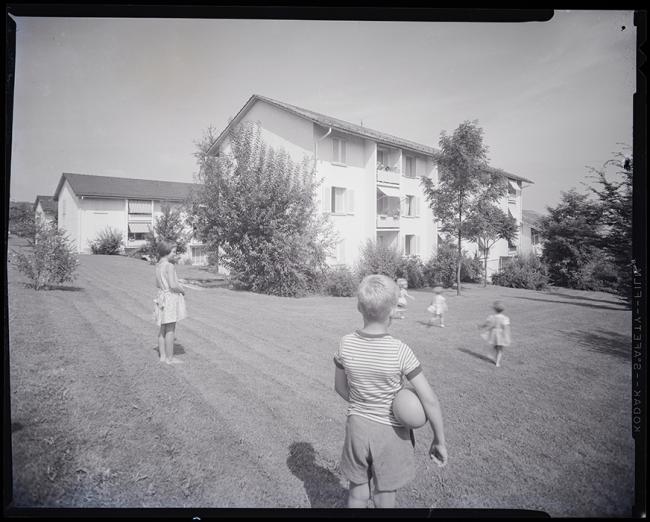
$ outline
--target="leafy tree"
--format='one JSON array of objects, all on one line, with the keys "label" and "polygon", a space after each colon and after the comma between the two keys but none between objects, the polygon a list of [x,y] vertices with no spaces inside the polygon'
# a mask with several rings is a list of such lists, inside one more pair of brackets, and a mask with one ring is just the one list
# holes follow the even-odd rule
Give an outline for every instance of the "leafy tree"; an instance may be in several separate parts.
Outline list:
[{"label": "leafy tree", "polygon": [[402,258],[399,252],[395,248],[375,242],[371,239],[367,239],[361,250],[359,259],[356,268],[357,277],[361,281],[366,275],[373,274],[380,274],[385,275],[392,279],[403,276],[400,272],[400,268],[402,264]]},{"label": "leafy tree", "polygon": [[71,243],[64,231],[59,229],[56,224],[37,219],[34,224],[34,239],[28,239],[30,246],[23,252],[13,251],[15,263],[19,271],[30,279],[35,290],[46,289],[56,284],[75,281],[75,272],[78,266],[78,260]]},{"label": "leafy tree", "polygon": [[[619,151],[599,169],[588,167],[598,186],[590,187],[590,191],[596,195],[599,204],[603,238],[602,248],[607,253],[618,270],[618,288],[619,294],[631,299],[632,280],[633,234],[633,159],[628,147],[624,147]],[[619,179],[610,179],[607,174],[607,169],[615,169],[614,175]]]},{"label": "leafy tree", "polygon": [[33,238],[36,231],[35,224],[35,215],[31,204],[27,202],[12,202],[10,204],[8,220],[9,222],[9,232],[22,237]]},{"label": "leafy tree", "polygon": [[153,230],[146,235],[146,239],[147,243],[144,250],[152,263],[157,257],[157,244],[161,241],[167,241],[176,245],[176,250],[179,255],[183,253],[187,250],[188,235],[181,208],[174,208],[168,203],[161,204],[161,214],[157,219],[154,225]]},{"label": "leafy tree", "polygon": [[588,194],[580,194],[574,188],[567,192],[563,192],[561,201],[555,208],[547,207],[548,213],[541,221],[541,234],[545,240],[543,249],[542,260],[547,266],[550,278],[555,285],[573,288],[585,285],[579,283],[580,279],[579,275],[581,268],[589,262],[603,246],[600,223],[602,210],[600,205],[590,199]]},{"label": "leafy tree", "polygon": [[449,137],[443,130],[439,142],[441,150],[438,158],[439,176],[438,185],[425,176],[421,180],[425,195],[435,215],[442,224],[441,230],[452,234],[457,240],[457,256],[456,277],[457,295],[461,294],[462,239],[471,239],[466,221],[475,211],[478,205],[497,201],[507,193],[506,179],[503,173],[489,167],[487,160],[487,148],[483,144],[483,131],[476,121],[464,121]]},{"label": "leafy tree", "polygon": [[272,149],[263,142],[259,125],[242,123],[230,135],[230,152],[215,157],[209,154],[210,140],[214,137],[210,129],[198,145],[197,158],[200,168],[198,176],[201,185],[194,191],[189,206],[198,233],[213,249],[223,247],[223,264],[230,270],[232,279],[237,286],[257,292],[288,296],[303,295],[321,288],[325,276],[327,251],[332,245],[331,229],[326,225],[326,219],[317,212],[315,200],[317,185],[314,171],[307,159],[301,163],[294,162],[285,151]]},{"label": "leafy tree", "polygon": [[495,205],[482,201],[475,207],[474,212],[467,219],[467,232],[470,239],[478,243],[481,252],[483,257],[483,285],[486,286],[487,282],[487,263],[491,247],[495,245],[498,240],[503,239],[510,241],[514,241],[518,234],[518,229],[516,221],[512,216],[508,215]]}]

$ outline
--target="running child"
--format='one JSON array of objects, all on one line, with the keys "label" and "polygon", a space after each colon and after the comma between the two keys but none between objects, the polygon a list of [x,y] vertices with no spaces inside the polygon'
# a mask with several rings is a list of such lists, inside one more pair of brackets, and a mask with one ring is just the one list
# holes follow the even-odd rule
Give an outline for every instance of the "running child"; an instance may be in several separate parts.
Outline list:
[{"label": "running child", "polygon": [[483,331],[480,336],[491,345],[495,351],[495,363],[496,367],[500,367],[500,363],[503,351],[503,347],[509,346],[511,342],[510,321],[509,317],[503,314],[504,308],[503,304],[499,301],[493,302],[493,308],[496,313],[489,315],[485,322],[479,326]]},{"label": "running child", "polygon": [[397,281],[397,285],[399,289],[399,295],[397,305],[397,310],[394,314],[395,318],[404,319],[405,317],[405,312],[407,308],[407,298],[414,300],[416,299],[407,293],[408,284],[407,280],[403,278],[399,278]]},{"label": "running child", "polygon": [[403,385],[403,376],[410,381],[421,401],[433,432],[433,439],[428,455],[442,467],[447,463],[447,452],[440,404],[423,373],[419,361],[408,346],[388,333],[392,314],[397,304],[399,290],[394,281],[383,275],[369,275],[364,278],[358,288],[358,309],[363,318],[363,328],[344,336],[334,357],[335,369],[334,387],[337,393],[349,403],[347,412],[346,431],[340,466],[345,477],[350,481],[348,503],[349,508],[366,508],[371,497],[375,507],[394,507],[396,490],[404,486],[415,477],[414,438],[412,431],[400,423],[392,413],[392,401]]},{"label": "running child", "polygon": [[443,289],[439,286],[437,286],[433,289],[434,293],[431,304],[427,309],[432,315],[432,317],[429,321],[429,325],[433,325],[437,318],[439,321],[439,327],[445,327],[444,322],[444,314],[447,310],[447,306],[445,297],[442,294]]}]

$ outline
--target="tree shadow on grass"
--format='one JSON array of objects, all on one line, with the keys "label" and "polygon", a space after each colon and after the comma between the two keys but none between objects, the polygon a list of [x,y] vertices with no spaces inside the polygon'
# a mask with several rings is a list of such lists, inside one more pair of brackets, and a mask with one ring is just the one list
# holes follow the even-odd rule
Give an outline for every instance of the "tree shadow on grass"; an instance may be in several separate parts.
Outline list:
[{"label": "tree shadow on grass", "polygon": [[[84,291],[83,287],[70,286],[66,285],[49,285],[41,288],[39,291],[51,291],[55,290],[77,292]],[[35,289],[35,285],[33,283],[23,282],[22,285],[26,288],[31,289]]]},{"label": "tree shadow on grass", "polygon": [[346,508],[348,492],[340,483],[338,477],[332,472],[316,463],[316,453],[311,443],[303,442],[293,442],[289,448],[289,455],[286,462],[289,469],[294,475],[302,481],[310,503],[311,508]]},{"label": "tree shadow on grass", "polygon": [[507,299],[519,299],[552,303],[557,304],[566,304],[585,307],[592,308],[608,310],[621,311],[628,309],[625,305],[615,306],[608,306],[585,303],[558,300],[556,299],[547,299],[527,297],[515,296],[511,296]]},{"label": "tree shadow on grass", "polygon": [[490,363],[492,365],[494,364],[494,360],[485,355],[475,352],[465,348],[458,348],[458,350],[474,357]]},{"label": "tree shadow on grass", "polygon": [[616,332],[599,329],[588,331],[581,330],[567,331],[561,331],[566,337],[577,344],[585,347],[589,350],[595,352],[610,355],[625,360],[629,360],[631,356],[631,338],[627,335]]},{"label": "tree shadow on grass", "polygon": [[597,302],[611,304],[611,305],[625,307],[627,305],[624,299],[613,294],[611,299],[598,299],[594,298],[575,295],[571,295],[558,292],[545,292],[544,295],[555,296],[568,299],[577,300],[581,300]]}]

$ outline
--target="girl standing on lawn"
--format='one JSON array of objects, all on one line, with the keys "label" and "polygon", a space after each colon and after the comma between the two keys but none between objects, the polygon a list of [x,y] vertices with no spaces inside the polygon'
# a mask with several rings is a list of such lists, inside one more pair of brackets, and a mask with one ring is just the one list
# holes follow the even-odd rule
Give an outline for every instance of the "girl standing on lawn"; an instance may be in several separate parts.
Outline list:
[{"label": "girl standing on lawn", "polygon": [[176,323],[186,317],[186,310],[184,296],[184,291],[177,279],[175,267],[172,263],[176,257],[176,246],[166,241],[160,241],[157,246],[159,260],[155,268],[158,293],[154,301],[155,305],[154,312],[155,319],[160,328],[158,335],[158,345],[160,357],[160,362],[172,364],[183,362],[173,357],[173,353]]},{"label": "girl standing on lawn", "polygon": [[484,330],[481,334],[482,338],[495,348],[495,365],[499,368],[502,355],[503,347],[509,346],[511,342],[510,329],[510,320],[507,316],[503,314],[504,308],[503,304],[499,301],[494,301],[493,308],[496,313],[489,316],[485,322],[478,327]]}]

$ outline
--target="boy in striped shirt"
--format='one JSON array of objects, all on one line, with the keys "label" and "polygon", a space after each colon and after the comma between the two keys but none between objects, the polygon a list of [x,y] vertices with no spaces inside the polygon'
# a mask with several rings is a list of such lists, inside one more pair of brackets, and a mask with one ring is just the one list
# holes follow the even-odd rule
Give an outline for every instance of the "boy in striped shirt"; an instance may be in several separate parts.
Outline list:
[{"label": "boy in striped shirt", "polygon": [[[342,337],[335,359],[335,391],[348,402],[346,433],[341,462],[342,472],[350,482],[348,508],[366,508],[371,497],[376,507],[394,507],[396,491],[415,477],[414,439],[411,431],[402,425],[394,416],[391,408],[393,399],[402,386],[402,377],[406,376],[415,389],[422,403],[434,435],[429,454],[440,466],[445,466],[447,458],[441,409],[437,398],[422,372],[420,363],[408,346],[388,333],[392,313],[397,305],[398,288],[394,281],[384,275],[369,275],[364,278],[358,289],[358,310],[363,315],[364,328]],[[371,481],[374,482],[374,491],[371,495]]]}]

